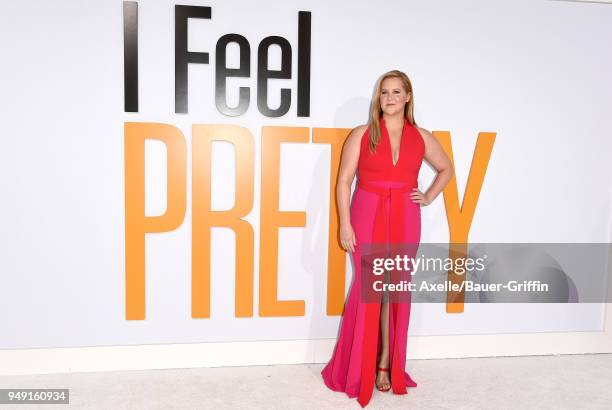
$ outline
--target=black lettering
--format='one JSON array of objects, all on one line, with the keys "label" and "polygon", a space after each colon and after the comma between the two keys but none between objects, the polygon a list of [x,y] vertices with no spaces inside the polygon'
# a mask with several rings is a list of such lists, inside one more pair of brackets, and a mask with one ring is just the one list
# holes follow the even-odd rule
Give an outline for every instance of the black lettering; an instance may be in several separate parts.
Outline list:
[{"label": "black lettering", "polygon": [[[226,34],[219,39],[216,46],[216,64],[215,62],[216,81],[215,102],[218,110],[223,114],[229,116],[239,116],[247,111],[250,101],[250,89],[247,87],[239,87],[239,104],[235,107],[229,107],[227,104],[226,93],[227,77],[250,77],[250,44],[246,38],[238,34]],[[237,43],[240,51],[240,66],[236,69],[231,69],[226,67],[226,53],[227,45],[232,42]]]},{"label": "black lettering", "polygon": [[[291,99],[291,89],[283,88],[281,90],[280,106],[276,109],[272,109],[267,105],[268,85],[268,79],[291,79],[291,48],[290,44],[285,38],[277,36],[270,36],[263,39],[259,45],[258,50],[258,67],[257,102],[259,111],[264,115],[270,117],[279,117],[287,113],[290,107]],[[268,55],[269,47],[273,44],[280,46],[281,50],[281,70],[268,70]]]},{"label": "black lettering", "polygon": [[297,99],[297,113],[298,117],[310,117],[310,86],[311,64],[311,12],[304,11],[300,11],[298,21],[298,69],[297,76],[298,80]]},{"label": "black lettering", "polygon": [[124,41],[124,108],[125,112],[138,112],[138,3],[134,1],[123,1],[123,19]]},{"label": "black lettering", "polygon": [[211,7],[175,5],[175,113],[188,113],[188,63],[209,64],[209,54],[204,52],[189,52],[187,49],[187,32],[188,18],[196,18],[211,19]]}]

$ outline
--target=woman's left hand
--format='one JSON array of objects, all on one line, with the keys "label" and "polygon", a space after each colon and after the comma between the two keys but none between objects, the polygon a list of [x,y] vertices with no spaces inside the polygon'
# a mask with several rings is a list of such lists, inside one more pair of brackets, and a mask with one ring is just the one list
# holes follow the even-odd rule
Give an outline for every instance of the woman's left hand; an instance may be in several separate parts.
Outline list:
[{"label": "woman's left hand", "polygon": [[411,198],[414,203],[418,203],[422,206],[426,206],[430,204],[431,200],[427,197],[428,196],[417,189],[419,188],[413,188],[413,190],[410,194]]}]

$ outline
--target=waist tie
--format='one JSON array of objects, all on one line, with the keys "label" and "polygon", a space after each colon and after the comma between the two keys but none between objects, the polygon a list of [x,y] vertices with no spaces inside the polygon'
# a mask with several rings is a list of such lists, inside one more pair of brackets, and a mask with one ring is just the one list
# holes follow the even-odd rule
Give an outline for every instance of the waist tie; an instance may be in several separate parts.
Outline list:
[{"label": "waist tie", "polygon": [[[372,237],[372,243],[389,245],[403,243],[404,219],[404,194],[416,187],[412,183],[402,187],[385,187],[359,180],[358,188],[377,194],[379,198],[375,215]],[[380,309],[380,302],[366,303],[365,312],[364,340],[359,397],[358,402],[363,408],[367,405],[372,396],[375,380],[379,334],[373,330],[379,329]],[[389,336],[391,336],[391,324],[395,325],[394,334],[394,346],[389,348],[389,355],[391,367],[390,379],[394,394],[407,394],[404,372],[405,363],[402,363],[402,356],[398,345],[403,338],[399,336],[397,331],[398,317],[398,308],[397,303],[392,303],[388,312],[393,316],[389,321]],[[367,286],[366,282],[361,284]]]},{"label": "waist tie", "polygon": [[379,186],[375,184],[363,181],[359,181],[358,187],[364,190],[378,195],[379,199],[375,216],[372,240],[373,243],[401,243],[403,239],[403,234],[404,226],[403,222],[404,210],[403,198],[405,193],[410,191],[416,187],[410,183],[403,187],[392,188]]}]

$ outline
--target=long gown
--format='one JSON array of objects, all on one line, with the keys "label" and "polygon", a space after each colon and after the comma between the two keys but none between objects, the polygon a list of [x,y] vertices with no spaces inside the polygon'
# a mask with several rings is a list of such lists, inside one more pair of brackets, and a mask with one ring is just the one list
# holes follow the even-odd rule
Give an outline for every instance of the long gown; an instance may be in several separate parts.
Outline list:
[{"label": "long gown", "polygon": [[[410,192],[418,186],[417,179],[424,155],[424,143],[420,133],[408,120],[404,120],[398,162],[394,165],[389,136],[383,118],[380,119],[381,139],[374,154],[369,151],[369,127],[362,137],[357,172],[358,184],[351,203],[350,216],[357,244],[353,253],[354,277],[344,310],[341,327],[332,358],[321,372],[325,383],[332,391],[344,392],[351,398],[357,397],[360,405],[365,408],[371,398],[375,382],[377,363],[382,340],[380,330],[380,300],[364,299],[361,256],[368,251],[370,244],[384,243],[399,244],[414,244],[408,251],[413,258],[420,240],[420,205],[411,201]],[[417,387],[416,383],[405,370],[408,326],[410,317],[410,292],[401,300],[389,300],[389,342],[390,378],[393,394],[407,394],[407,387]]]}]

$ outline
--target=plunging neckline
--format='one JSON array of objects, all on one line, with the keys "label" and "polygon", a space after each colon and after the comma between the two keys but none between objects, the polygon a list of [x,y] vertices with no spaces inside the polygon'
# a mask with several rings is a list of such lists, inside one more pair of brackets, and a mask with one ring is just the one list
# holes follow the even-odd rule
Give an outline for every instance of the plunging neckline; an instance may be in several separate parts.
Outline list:
[{"label": "plunging neckline", "polygon": [[386,122],[381,117],[381,121],[385,129],[385,131],[389,145],[389,148],[391,160],[391,165],[395,168],[399,162],[401,158],[402,146],[403,145],[404,133],[406,125],[406,119],[403,124],[399,142],[397,160],[394,160],[393,150],[391,142],[389,130],[386,126]]},{"label": "plunging neckline", "polygon": [[394,159],[393,150],[390,137],[390,135],[387,131],[387,133],[391,155],[392,167],[396,167],[399,161],[401,154],[401,148],[403,136],[403,131],[400,136],[400,140],[399,142],[397,160]]}]

